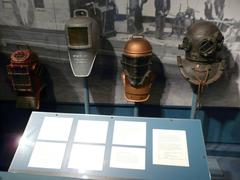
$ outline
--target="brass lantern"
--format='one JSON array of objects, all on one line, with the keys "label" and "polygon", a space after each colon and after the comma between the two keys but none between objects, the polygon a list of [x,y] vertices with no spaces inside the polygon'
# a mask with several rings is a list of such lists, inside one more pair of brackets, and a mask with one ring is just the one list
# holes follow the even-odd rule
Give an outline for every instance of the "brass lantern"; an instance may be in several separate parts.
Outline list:
[{"label": "brass lantern", "polygon": [[122,78],[124,86],[125,93],[125,97],[127,101],[134,102],[144,102],[148,100],[150,96],[150,91],[152,84],[153,78],[153,74],[151,70],[152,58],[152,48],[149,42],[142,36],[131,36],[124,46],[122,58],[121,62],[123,69]]},{"label": "brass lantern", "polygon": [[29,49],[27,49],[29,48],[21,50],[17,50],[11,54],[11,63],[7,66],[8,76],[12,86],[13,90],[17,92],[17,107],[39,109],[40,101],[40,92],[45,85],[42,80],[43,71],[43,67],[39,64],[39,60],[37,55]]}]

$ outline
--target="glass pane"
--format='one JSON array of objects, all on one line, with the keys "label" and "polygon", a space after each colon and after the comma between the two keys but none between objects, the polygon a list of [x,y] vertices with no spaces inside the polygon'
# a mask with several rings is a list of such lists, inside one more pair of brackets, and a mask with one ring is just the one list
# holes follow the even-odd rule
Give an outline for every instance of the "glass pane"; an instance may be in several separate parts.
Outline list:
[{"label": "glass pane", "polygon": [[20,85],[31,85],[30,77],[27,75],[13,75],[12,78],[13,78],[13,82],[15,86]]},{"label": "glass pane", "polygon": [[200,48],[201,53],[206,53],[211,54],[214,48],[214,43],[211,41],[206,40],[202,42]]},{"label": "glass pane", "polygon": [[24,74],[28,73],[28,68],[14,67],[13,72],[15,74]]},{"label": "glass pane", "polygon": [[44,0],[34,0],[35,8],[44,8]]},{"label": "glass pane", "polygon": [[68,28],[69,42],[71,46],[87,46],[89,42],[88,37],[88,27],[75,27],[71,28]]}]

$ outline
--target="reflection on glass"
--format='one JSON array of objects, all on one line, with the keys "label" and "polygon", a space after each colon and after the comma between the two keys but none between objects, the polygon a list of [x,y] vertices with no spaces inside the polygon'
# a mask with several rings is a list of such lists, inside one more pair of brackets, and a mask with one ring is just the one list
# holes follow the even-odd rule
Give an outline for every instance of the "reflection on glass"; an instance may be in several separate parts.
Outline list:
[{"label": "reflection on glass", "polygon": [[69,161],[68,168],[79,169],[77,170],[81,173],[83,173],[87,170],[93,170],[100,171],[103,169],[104,155],[105,150],[105,146],[101,145],[88,145],[78,144],[74,144],[71,152]]},{"label": "reflection on glass", "polygon": [[79,120],[78,123],[74,141],[76,142],[95,143],[101,143],[105,144],[106,142],[108,127],[108,121],[95,121],[83,120]]},{"label": "reflection on glass", "polygon": [[72,28],[68,28],[68,30],[69,42],[71,46],[87,46],[89,44],[88,35],[88,27],[70,27]]},{"label": "reflection on glass", "polygon": [[64,141],[68,141],[68,139],[70,132],[72,124],[73,118],[54,117],[45,117],[39,133],[38,138],[40,140],[47,140]]},{"label": "reflection on glass", "polygon": [[145,170],[145,148],[139,148],[121,147],[117,147],[113,146],[112,148],[111,155],[110,163],[110,167],[119,168],[130,169],[134,169]]},{"label": "reflection on glass", "polygon": [[66,145],[65,143],[58,143],[40,142],[36,142],[29,162],[28,167],[48,168],[55,169],[60,169],[62,164],[62,161],[64,156]]}]

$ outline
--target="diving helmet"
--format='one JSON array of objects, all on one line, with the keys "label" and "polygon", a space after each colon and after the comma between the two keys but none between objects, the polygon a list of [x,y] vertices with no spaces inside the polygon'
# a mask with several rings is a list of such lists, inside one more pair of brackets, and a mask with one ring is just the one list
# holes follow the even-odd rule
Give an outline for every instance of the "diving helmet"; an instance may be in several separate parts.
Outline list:
[{"label": "diving helmet", "polygon": [[179,49],[185,50],[185,58],[177,57],[177,63],[181,73],[183,77],[193,85],[197,85],[200,90],[206,85],[210,84],[216,81],[220,78],[223,73],[225,65],[225,60],[221,56],[221,50],[223,46],[224,37],[216,25],[210,22],[204,21],[201,21],[194,23],[189,27],[181,45],[179,45]]},{"label": "diving helmet", "polygon": [[153,74],[151,70],[152,52],[152,48],[149,42],[142,36],[131,36],[124,46],[122,58],[121,62],[123,69],[122,78],[124,86],[125,92],[125,97],[128,101],[133,102],[142,102],[147,101],[150,96],[150,91],[153,79]]},{"label": "diving helmet", "polygon": [[99,30],[97,22],[92,18],[88,16],[88,11],[84,9],[78,9],[74,11],[74,17],[67,21],[65,25],[65,31],[67,42],[69,59],[70,63],[74,76],[79,77],[88,77],[90,74],[97,55],[97,51],[99,46]]}]

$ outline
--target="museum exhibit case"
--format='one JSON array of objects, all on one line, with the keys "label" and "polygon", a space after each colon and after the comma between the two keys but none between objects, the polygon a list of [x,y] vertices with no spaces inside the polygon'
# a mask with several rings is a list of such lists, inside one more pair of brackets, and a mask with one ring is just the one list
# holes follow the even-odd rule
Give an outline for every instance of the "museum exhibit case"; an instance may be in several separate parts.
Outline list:
[{"label": "museum exhibit case", "polygon": [[[19,145],[8,172],[17,173],[29,173],[37,175],[41,175],[71,177],[86,179],[160,179],[171,180],[177,177],[187,179],[199,179],[210,180],[205,148],[200,120],[192,119],[169,119],[138,117],[111,116],[58,113],[34,112],[31,115],[24,133],[19,142]],[[196,145],[195,141],[199,142]]]},{"label": "museum exhibit case", "polygon": [[[55,1],[35,0],[0,0],[0,109],[1,115],[0,138],[0,172],[0,179],[6,180],[37,179],[104,179],[108,178],[117,179],[193,179],[240,180],[240,174],[238,168],[239,161],[234,159],[240,156],[240,136],[239,132],[240,114],[239,68],[240,64],[240,21],[239,10],[240,4],[238,0],[187,1],[169,0],[131,0],[127,1],[111,0],[59,0]],[[46,88],[42,91],[39,112],[34,112],[30,109],[16,108],[17,93],[11,90],[8,79],[7,67],[11,55],[19,44],[27,44],[32,52],[36,53],[47,71],[48,81]],[[204,87],[204,91],[201,95],[201,106],[195,107],[195,116],[189,117],[191,111],[193,94],[197,95]],[[21,81],[28,79],[22,76]],[[19,80],[17,75],[14,81]]]}]

